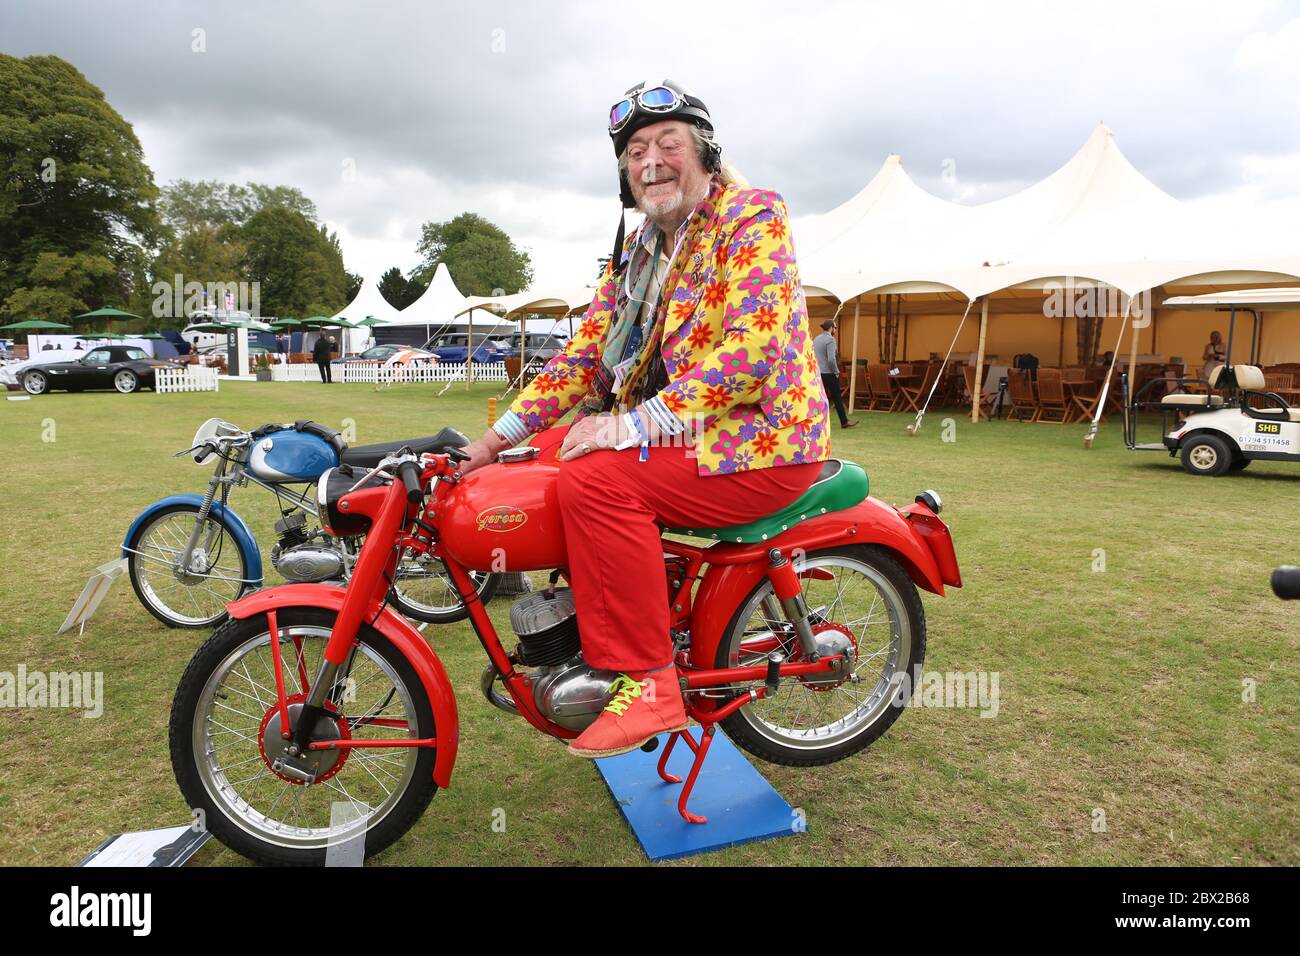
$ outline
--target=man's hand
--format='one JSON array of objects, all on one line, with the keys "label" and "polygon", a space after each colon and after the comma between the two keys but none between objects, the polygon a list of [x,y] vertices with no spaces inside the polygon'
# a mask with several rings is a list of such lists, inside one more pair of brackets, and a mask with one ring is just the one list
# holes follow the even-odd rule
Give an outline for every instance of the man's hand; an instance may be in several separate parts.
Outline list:
[{"label": "man's hand", "polygon": [[511,443],[490,427],[479,440],[472,442],[462,450],[470,456],[468,460],[461,462],[458,470],[461,475],[465,475],[482,466],[494,462],[500,452],[510,447]]},{"label": "man's hand", "polygon": [[565,461],[583,456],[601,449],[612,449],[627,437],[623,429],[622,416],[618,415],[603,414],[584,418],[574,424],[567,432],[560,449],[560,460]]}]

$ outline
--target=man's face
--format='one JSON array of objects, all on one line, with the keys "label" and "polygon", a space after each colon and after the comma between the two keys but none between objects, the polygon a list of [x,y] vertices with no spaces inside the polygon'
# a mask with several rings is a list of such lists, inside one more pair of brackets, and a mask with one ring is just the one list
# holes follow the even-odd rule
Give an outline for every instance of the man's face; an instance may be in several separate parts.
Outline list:
[{"label": "man's face", "polygon": [[628,144],[628,181],[638,208],[653,220],[689,213],[683,206],[696,202],[703,191],[709,175],[700,160],[688,124],[677,120],[669,120],[643,127],[631,137]]}]

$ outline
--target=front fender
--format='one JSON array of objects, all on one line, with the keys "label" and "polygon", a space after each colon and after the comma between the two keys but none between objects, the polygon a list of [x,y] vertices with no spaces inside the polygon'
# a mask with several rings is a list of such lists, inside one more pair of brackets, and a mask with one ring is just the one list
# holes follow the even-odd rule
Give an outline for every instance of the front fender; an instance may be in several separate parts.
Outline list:
[{"label": "front fender", "polygon": [[[432,708],[438,742],[433,777],[439,787],[448,787],[458,747],[459,734],[458,715],[453,689],[442,663],[421,635],[402,616],[386,606],[371,625],[390,641],[411,664],[425,689]],[[268,609],[299,606],[328,609],[337,612],[341,609],[347,591],[342,587],[325,584],[289,584],[257,591],[227,606],[232,618],[244,619],[265,613]]]},{"label": "front fender", "polygon": [[[240,550],[248,571],[248,578],[259,585],[262,580],[263,574],[261,554],[252,531],[243,519],[232,509],[214,500],[210,512],[227,527]],[[129,558],[133,540],[140,527],[159,510],[178,505],[189,505],[197,509],[202,506],[203,496],[196,494],[177,494],[159,500],[151,504],[135,518],[125,534],[122,546],[122,557]]]},{"label": "front fender", "polygon": [[[738,606],[767,574],[767,553],[775,546],[788,556],[796,549],[809,552],[845,545],[877,545],[890,550],[916,585],[943,597],[945,580],[934,553],[917,527],[897,510],[874,497],[868,497],[855,506],[804,521],[766,542],[751,544],[717,544],[707,549],[708,568],[694,598],[691,629],[692,661],[697,667],[714,668],[717,649]],[[960,580],[949,577],[949,583],[960,586]]]}]

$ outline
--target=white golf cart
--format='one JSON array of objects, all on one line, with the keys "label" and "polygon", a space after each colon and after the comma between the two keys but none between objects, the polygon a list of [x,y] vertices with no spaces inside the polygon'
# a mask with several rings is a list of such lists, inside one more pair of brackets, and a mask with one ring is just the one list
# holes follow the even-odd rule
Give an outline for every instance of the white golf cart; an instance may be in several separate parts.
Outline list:
[{"label": "white golf cart", "polygon": [[[1129,384],[1126,377],[1121,378],[1124,395],[1124,432],[1126,447],[1136,451],[1165,451],[1178,458],[1190,474],[1215,477],[1246,468],[1252,460],[1300,461],[1300,407],[1291,407],[1283,396],[1265,390],[1265,376],[1257,364],[1261,311],[1300,311],[1300,288],[1253,290],[1167,298],[1163,307],[1223,311],[1231,313],[1226,351],[1227,364],[1213,367],[1208,380],[1190,377],[1153,379],[1128,401]],[[1237,311],[1251,313],[1253,321],[1249,364],[1232,364],[1232,349]],[[1138,412],[1160,411],[1162,441],[1143,444],[1137,441]],[[1173,389],[1156,400],[1148,398],[1153,388],[1166,388],[1173,384]]]}]

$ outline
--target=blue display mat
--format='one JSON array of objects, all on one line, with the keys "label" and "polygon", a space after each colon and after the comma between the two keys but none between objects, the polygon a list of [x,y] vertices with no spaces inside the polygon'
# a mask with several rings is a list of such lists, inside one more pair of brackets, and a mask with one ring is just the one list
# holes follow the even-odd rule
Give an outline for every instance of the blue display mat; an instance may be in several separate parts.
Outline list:
[{"label": "blue display mat", "polygon": [[[659,747],[652,753],[640,751],[594,761],[613,797],[650,861],[679,858],[753,841],[793,835],[805,827],[789,805],[720,730],[715,735],[688,804],[688,809],[709,819],[704,825],[685,822],[676,806],[684,784],[666,784],[655,770],[669,736],[661,734]],[[684,740],[677,741],[666,769],[685,781],[695,755]],[[692,736],[699,740],[700,728],[692,726]]]}]

